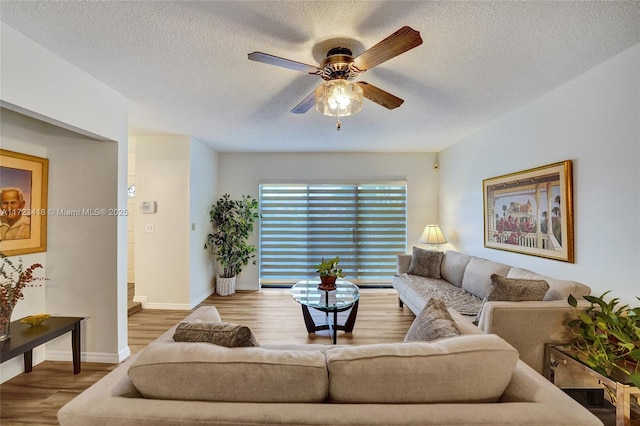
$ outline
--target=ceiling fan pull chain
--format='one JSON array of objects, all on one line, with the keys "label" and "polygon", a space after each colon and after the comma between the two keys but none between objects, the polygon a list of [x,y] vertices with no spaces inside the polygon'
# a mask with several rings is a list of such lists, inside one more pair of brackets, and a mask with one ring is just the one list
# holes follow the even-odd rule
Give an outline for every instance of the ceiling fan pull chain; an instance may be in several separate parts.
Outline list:
[{"label": "ceiling fan pull chain", "polygon": [[336,130],[339,131],[341,130],[341,122],[339,118],[338,119],[336,126]]}]

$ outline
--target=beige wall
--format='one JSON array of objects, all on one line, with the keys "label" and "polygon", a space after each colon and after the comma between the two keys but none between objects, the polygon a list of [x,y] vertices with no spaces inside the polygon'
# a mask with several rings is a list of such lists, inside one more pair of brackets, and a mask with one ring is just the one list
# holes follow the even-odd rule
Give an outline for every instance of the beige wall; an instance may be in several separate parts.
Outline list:
[{"label": "beige wall", "polygon": [[[408,182],[408,249],[416,243],[425,225],[438,220],[438,173],[432,168],[437,156],[431,153],[386,153],[382,154],[362,153],[315,153],[311,154],[263,153],[219,153],[219,187],[218,196],[228,192],[233,198],[239,198],[243,195],[250,195],[257,198],[259,194],[259,183],[264,182],[305,180],[350,179],[354,180],[407,178]],[[258,281],[258,265],[249,264],[242,272],[237,285],[238,289],[254,290],[259,288]],[[252,244],[258,245],[258,232],[256,231],[251,240]]]},{"label": "beige wall", "polygon": [[[187,310],[192,308],[211,294],[213,269],[207,251],[203,249],[208,231],[208,212],[216,192],[216,154],[210,147],[188,136],[148,136],[132,138],[135,144],[136,197],[134,210],[135,226],[136,294],[134,300],[142,302],[143,308]],[[157,210],[152,214],[141,213],[140,206],[143,201],[155,201]],[[153,226],[153,232],[148,232],[148,226]]]}]

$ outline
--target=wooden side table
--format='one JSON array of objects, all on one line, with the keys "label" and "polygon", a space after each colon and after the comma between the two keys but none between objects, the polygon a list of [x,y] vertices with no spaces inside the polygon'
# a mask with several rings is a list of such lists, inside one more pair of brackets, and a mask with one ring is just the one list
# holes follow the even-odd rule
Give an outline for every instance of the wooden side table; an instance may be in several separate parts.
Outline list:
[{"label": "wooden side table", "polygon": [[630,426],[640,424],[637,420],[632,420],[631,413],[631,406],[632,398],[636,398],[640,403],[640,390],[629,382],[622,382],[602,375],[577,359],[575,351],[572,350],[570,345],[546,344],[546,352],[547,362],[545,366],[547,378],[554,383],[555,374],[554,370],[561,365],[569,365],[575,367],[586,374],[598,380],[598,383],[602,386],[609,396],[612,404],[616,405],[616,426]]},{"label": "wooden side table", "polygon": [[4,362],[17,356],[22,354],[24,357],[24,362],[25,374],[32,371],[33,356],[32,353],[34,348],[66,333],[72,331],[72,345],[73,371],[75,375],[81,372],[81,361],[80,357],[81,351],[81,339],[80,334],[81,328],[80,324],[84,317],[50,317],[44,321],[41,325],[33,327],[19,321],[13,321],[10,326],[11,334],[11,338],[2,342],[0,348],[0,362]]}]

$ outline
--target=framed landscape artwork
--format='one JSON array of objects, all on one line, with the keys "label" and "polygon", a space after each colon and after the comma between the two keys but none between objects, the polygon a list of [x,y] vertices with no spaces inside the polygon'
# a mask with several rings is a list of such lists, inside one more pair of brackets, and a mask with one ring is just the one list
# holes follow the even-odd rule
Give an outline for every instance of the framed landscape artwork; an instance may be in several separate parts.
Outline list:
[{"label": "framed landscape artwork", "polygon": [[48,159],[0,149],[0,251],[9,256],[33,253],[46,251],[47,231]]},{"label": "framed landscape artwork", "polygon": [[570,160],[483,180],[484,220],[484,247],[510,251],[573,263],[574,259],[572,189],[572,164]]}]

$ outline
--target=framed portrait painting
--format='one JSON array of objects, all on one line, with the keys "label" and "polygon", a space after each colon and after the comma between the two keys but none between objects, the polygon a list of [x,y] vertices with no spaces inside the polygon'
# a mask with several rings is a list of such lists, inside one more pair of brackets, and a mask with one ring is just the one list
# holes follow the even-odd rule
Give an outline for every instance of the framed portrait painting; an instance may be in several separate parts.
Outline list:
[{"label": "framed portrait painting", "polygon": [[46,251],[47,229],[48,159],[0,149],[0,251],[9,256],[33,253]]},{"label": "framed portrait painting", "polygon": [[484,222],[484,247],[499,249],[574,263],[572,183],[572,164],[570,160],[483,180]]}]

